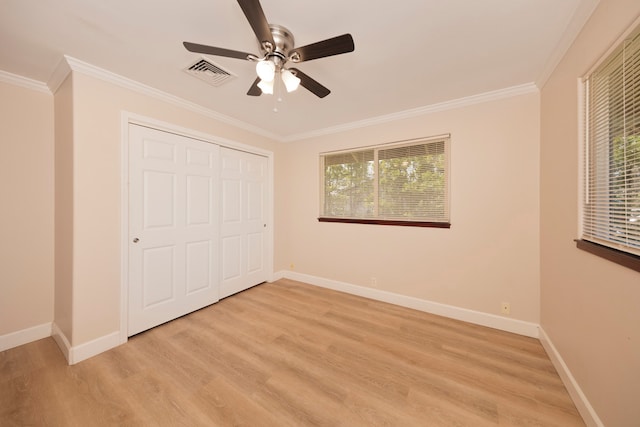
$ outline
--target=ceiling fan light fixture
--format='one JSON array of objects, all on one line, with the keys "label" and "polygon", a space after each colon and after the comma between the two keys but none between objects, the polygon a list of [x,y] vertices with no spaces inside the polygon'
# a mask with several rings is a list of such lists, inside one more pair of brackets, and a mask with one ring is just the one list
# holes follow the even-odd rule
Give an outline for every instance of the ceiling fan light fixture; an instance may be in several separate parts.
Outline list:
[{"label": "ceiling fan light fixture", "polygon": [[264,94],[273,94],[274,88],[274,81],[273,79],[270,81],[261,80],[257,85]]},{"label": "ceiling fan light fixture", "polygon": [[276,67],[273,61],[267,60],[261,60],[256,65],[256,71],[259,78],[263,81],[269,82],[273,81],[275,75]]},{"label": "ceiling fan light fixture", "polygon": [[301,80],[290,71],[284,68],[281,73],[281,77],[284,84],[288,93],[296,90],[299,87]]}]

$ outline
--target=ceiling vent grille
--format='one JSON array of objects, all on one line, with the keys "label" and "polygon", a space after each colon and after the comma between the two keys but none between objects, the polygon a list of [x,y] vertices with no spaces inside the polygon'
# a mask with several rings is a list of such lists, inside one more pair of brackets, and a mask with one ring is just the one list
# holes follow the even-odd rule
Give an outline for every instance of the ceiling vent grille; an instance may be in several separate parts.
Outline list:
[{"label": "ceiling vent grille", "polygon": [[205,59],[201,59],[184,69],[185,72],[206,82],[213,86],[218,87],[235,78],[236,76],[219,66]]}]

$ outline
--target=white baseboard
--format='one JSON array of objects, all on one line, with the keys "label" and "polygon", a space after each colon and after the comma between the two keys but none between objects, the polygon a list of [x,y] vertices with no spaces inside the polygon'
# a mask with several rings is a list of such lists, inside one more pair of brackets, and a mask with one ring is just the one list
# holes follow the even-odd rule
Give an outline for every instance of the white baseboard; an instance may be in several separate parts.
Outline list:
[{"label": "white baseboard", "polygon": [[83,344],[73,347],[70,344],[68,339],[55,323],[53,325],[52,336],[62,351],[69,365],[75,364],[115,347],[123,344],[119,331],[103,336]]},{"label": "white baseboard", "polygon": [[281,270],[281,271],[276,272],[272,273],[271,278],[269,281],[270,282],[274,282],[281,279],[285,278],[284,273],[286,272]]},{"label": "white baseboard", "polygon": [[52,323],[48,322],[43,324],[0,336],[0,351],[3,351],[47,337],[52,336]]},{"label": "white baseboard", "polygon": [[291,271],[284,270],[274,273],[273,278],[285,278],[364,297],[454,319],[535,338],[539,338],[539,325],[533,323],[499,316],[421,299],[385,291],[304,274]]},{"label": "white baseboard", "polygon": [[542,327],[540,327],[540,334],[539,338],[549,357],[557,371],[561,379],[584,421],[590,427],[604,427],[604,425],[591,405],[556,348]]},{"label": "white baseboard", "polygon": [[69,341],[67,337],[57,325],[53,322],[51,335],[55,341],[65,357],[69,364],[70,357],[71,351],[71,346]]},{"label": "white baseboard", "polygon": [[75,364],[106,351],[123,344],[121,337],[120,331],[116,331],[109,334],[80,345],[73,347],[72,348],[71,356],[68,361],[70,365]]}]

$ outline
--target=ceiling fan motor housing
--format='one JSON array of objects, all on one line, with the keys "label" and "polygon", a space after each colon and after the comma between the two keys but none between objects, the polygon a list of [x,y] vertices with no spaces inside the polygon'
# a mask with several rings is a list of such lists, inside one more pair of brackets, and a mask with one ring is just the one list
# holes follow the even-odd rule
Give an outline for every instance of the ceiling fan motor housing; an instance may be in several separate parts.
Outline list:
[{"label": "ceiling fan motor housing", "polygon": [[275,46],[271,52],[266,49],[263,42],[260,47],[261,51],[279,67],[283,66],[288,58],[288,53],[294,46],[294,37],[290,30],[282,26],[274,24],[269,25],[275,44]]}]

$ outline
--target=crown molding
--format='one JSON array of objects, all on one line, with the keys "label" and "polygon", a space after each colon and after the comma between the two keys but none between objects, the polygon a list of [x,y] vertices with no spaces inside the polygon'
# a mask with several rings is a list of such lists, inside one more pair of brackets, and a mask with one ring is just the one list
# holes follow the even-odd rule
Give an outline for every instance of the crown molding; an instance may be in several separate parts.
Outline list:
[{"label": "crown molding", "polygon": [[320,136],[324,136],[342,132],[381,124],[389,122],[412,118],[448,110],[460,108],[501,99],[539,92],[538,87],[533,83],[528,83],[522,85],[514,86],[494,91],[479,94],[440,103],[425,106],[371,118],[303,133],[288,136],[282,139],[282,142],[290,142],[302,140]]},{"label": "crown molding", "polygon": [[35,80],[0,70],[0,82],[8,83],[9,84],[23,87],[29,89],[44,93],[50,94],[52,93],[49,89],[45,83]]},{"label": "crown molding", "polygon": [[[70,70],[76,72],[93,77],[162,101],[233,126],[277,141],[282,140],[281,136],[267,131],[258,127],[222,114],[186,100],[138,82],[79,60],[69,56],[65,55],[63,60],[68,66]],[[59,83],[65,79],[63,78]]]},{"label": "crown molding", "polygon": [[60,86],[71,72],[71,67],[64,56],[58,63],[52,74],[47,82],[47,85],[50,91],[55,94]]},{"label": "crown molding", "polygon": [[160,100],[250,132],[281,142],[291,142],[318,137],[395,121],[412,118],[444,111],[526,94],[539,92],[538,86],[534,83],[528,83],[448,101],[361,120],[307,132],[286,136],[275,134],[258,127],[222,114],[199,105],[143,84],[92,65],[69,56],[65,55],[59,63],[46,84],[41,82],[16,75],[0,70],[0,80],[12,84],[18,85],[50,94],[55,93],[71,71],[81,73]]},{"label": "crown molding", "polygon": [[543,88],[555,69],[561,61],[598,5],[601,0],[583,0],[576,9],[573,14],[569,19],[565,26],[565,30],[560,40],[548,58],[546,63],[541,73],[536,81],[536,85],[540,88]]}]

